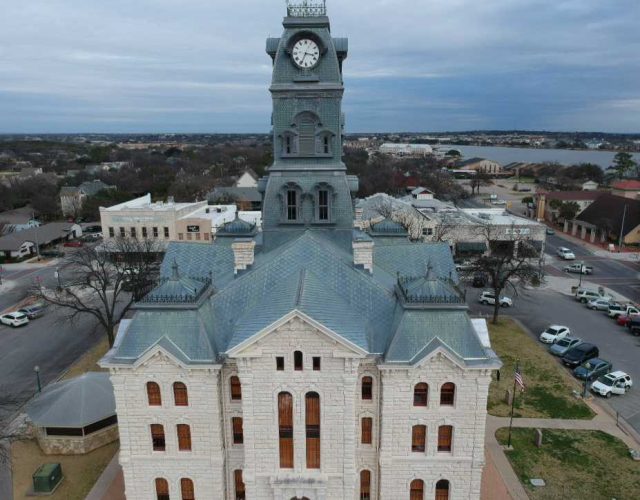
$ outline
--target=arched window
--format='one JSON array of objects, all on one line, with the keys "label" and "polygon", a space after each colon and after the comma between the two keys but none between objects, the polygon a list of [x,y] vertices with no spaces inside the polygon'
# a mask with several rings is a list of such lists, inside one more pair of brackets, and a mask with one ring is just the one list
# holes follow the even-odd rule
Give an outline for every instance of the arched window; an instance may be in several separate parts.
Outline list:
[{"label": "arched window", "polygon": [[152,440],[152,446],[154,451],[165,451],[166,447],[165,440],[164,426],[160,424],[151,424],[150,428]]},{"label": "arched window", "polygon": [[316,131],[319,124],[319,119],[316,114],[308,111],[300,113],[295,117],[294,121],[298,135],[298,151],[301,156],[314,156],[316,152]]},{"label": "arched window", "polygon": [[146,387],[148,399],[148,404],[151,406],[161,406],[161,393],[159,385],[155,382],[147,382]]},{"label": "arched window", "polygon": [[317,198],[318,208],[317,216],[319,221],[328,221],[330,217],[329,208],[330,210],[329,199],[329,191],[326,189],[320,189],[317,193]]},{"label": "arched window", "polygon": [[294,370],[297,371],[302,371],[303,369],[303,353],[300,351],[295,351],[294,354]]},{"label": "arched window", "polygon": [[426,425],[414,425],[412,428],[412,452],[424,452],[426,448]]},{"label": "arched window", "polygon": [[181,382],[175,382],[173,385],[174,397],[174,401],[176,406],[188,406],[188,393],[187,388],[185,384]]},{"label": "arched window", "polygon": [[278,396],[278,412],[279,440],[280,468],[293,468],[294,462],[293,427],[293,401],[291,393],[286,392],[281,392]]},{"label": "arched window", "polygon": [[235,495],[235,500],[246,500],[245,491],[245,486],[243,480],[243,474],[242,470],[234,470]]},{"label": "arched window", "polygon": [[443,425],[438,427],[438,452],[450,452],[452,449],[452,439],[453,427],[450,425]]},{"label": "arched window", "polygon": [[372,400],[373,386],[373,380],[371,376],[366,376],[362,378],[361,387],[361,398],[364,400]]},{"label": "arched window", "polygon": [[362,470],[360,473],[360,500],[370,500],[371,480],[371,474],[369,470]]},{"label": "arched window", "polygon": [[232,400],[242,400],[241,384],[240,380],[238,376],[231,376],[230,379],[230,391]]},{"label": "arched window", "polygon": [[316,469],[320,469],[320,396],[315,392],[308,392],[305,397],[306,436],[306,458],[307,468]]},{"label": "arched window", "polygon": [[180,482],[181,486],[181,490],[182,500],[195,500],[194,484],[192,480],[188,478],[181,478]]},{"label": "arched window", "polygon": [[444,383],[441,388],[440,405],[454,405],[455,395],[455,384],[450,382]]},{"label": "arched window", "polygon": [[424,500],[424,482],[419,479],[414,479],[410,484],[410,500]]},{"label": "arched window", "polygon": [[427,406],[428,402],[428,384],[424,383],[417,383],[414,388],[414,393],[413,406]]},{"label": "arched window", "polygon": [[372,417],[363,417],[361,420],[361,444],[372,444]]},{"label": "arched window", "polygon": [[445,479],[440,479],[436,484],[435,500],[449,500],[449,481]]},{"label": "arched window", "polygon": [[157,500],[170,500],[169,492],[169,488],[168,481],[163,478],[155,478],[155,484],[156,494]]},{"label": "arched window", "polygon": [[190,426],[186,424],[177,424],[178,447],[180,451],[191,451],[191,437]]},{"label": "arched window", "polygon": [[233,444],[243,444],[243,419],[240,417],[233,417],[232,420]]},{"label": "arched window", "polygon": [[295,189],[288,189],[286,193],[286,217],[288,221],[294,221],[298,220],[299,214],[299,192]]}]

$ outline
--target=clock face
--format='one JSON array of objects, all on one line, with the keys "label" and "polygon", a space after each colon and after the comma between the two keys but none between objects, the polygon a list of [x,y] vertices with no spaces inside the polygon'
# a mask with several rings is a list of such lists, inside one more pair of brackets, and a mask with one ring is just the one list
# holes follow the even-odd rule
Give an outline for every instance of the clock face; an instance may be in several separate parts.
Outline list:
[{"label": "clock face", "polygon": [[293,61],[299,68],[307,69],[316,65],[320,57],[320,51],[318,45],[313,40],[307,39],[298,40],[293,47],[292,54]]}]

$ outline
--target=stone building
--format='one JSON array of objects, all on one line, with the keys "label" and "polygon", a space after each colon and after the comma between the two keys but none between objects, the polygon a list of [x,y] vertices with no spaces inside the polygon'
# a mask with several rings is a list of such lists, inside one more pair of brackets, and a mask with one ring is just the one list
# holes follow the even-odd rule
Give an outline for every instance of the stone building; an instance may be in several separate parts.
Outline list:
[{"label": "stone building", "polygon": [[274,62],[272,83],[274,160],[258,187],[264,192],[263,231],[239,219],[225,225],[212,245],[170,243],[162,267],[163,281],[133,309],[133,317],[121,323],[114,346],[100,363],[111,370],[120,430],[120,456],[128,499],[320,500],[351,499],[478,499],[484,460],[484,441],[487,395],[492,373],[501,364],[485,338],[470,319],[447,243],[412,243],[404,229],[385,220],[365,232],[354,229],[353,195],[358,189],[358,179],[347,175],[342,160],[342,66],[347,56],[347,39],[332,38],[323,4],[289,4],[282,37],[267,39],[267,52]]}]

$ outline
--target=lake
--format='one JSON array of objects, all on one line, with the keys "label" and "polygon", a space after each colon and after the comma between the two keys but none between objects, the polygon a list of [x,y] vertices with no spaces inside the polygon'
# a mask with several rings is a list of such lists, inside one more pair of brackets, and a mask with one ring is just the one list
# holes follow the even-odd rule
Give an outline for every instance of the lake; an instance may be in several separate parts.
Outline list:
[{"label": "lake", "polygon": [[[447,145],[442,144],[437,146],[438,150],[445,152],[449,149],[456,149],[461,151],[465,159],[480,157],[495,161],[503,165],[513,162],[527,162],[531,163],[556,162],[566,165],[582,163],[592,163],[600,166],[604,169],[612,165],[613,159],[616,153],[607,151],[579,150],[553,149],[542,149],[507,147]],[[640,153],[633,153],[635,161],[640,163]]]}]

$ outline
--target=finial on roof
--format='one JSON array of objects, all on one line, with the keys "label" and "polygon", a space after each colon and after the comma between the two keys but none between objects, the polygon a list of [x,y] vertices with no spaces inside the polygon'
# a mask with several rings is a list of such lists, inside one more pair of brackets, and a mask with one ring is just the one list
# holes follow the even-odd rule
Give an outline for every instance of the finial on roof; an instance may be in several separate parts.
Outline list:
[{"label": "finial on roof", "polygon": [[434,279],[433,274],[433,267],[430,262],[430,259],[427,264],[426,275],[426,280],[432,280]]},{"label": "finial on roof", "polygon": [[180,279],[179,273],[177,259],[176,261],[175,257],[172,266],[172,280],[176,280],[176,281]]}]

